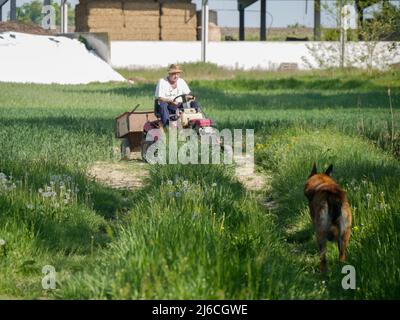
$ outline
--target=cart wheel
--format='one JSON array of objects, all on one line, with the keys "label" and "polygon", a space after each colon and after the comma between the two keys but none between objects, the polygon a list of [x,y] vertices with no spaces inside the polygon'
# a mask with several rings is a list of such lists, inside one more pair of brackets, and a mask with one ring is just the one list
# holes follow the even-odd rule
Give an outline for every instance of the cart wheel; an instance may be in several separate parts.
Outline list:
[{"label": "cart wheel", "polygon": [[129,159],[131,151],[130,148],[130,146],[128,138],[124,138],[121,144],[121,158],[127,160]]}]

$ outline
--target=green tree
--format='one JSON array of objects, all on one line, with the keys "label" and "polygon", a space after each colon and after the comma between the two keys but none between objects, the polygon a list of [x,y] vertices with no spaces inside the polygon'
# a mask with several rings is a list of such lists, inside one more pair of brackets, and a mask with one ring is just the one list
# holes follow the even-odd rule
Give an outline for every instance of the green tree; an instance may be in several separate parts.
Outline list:
[{"label": "green tree", "polygon": [[[41,25],[43,15],[42,13],[43,1],[37,0],[33,0],[32,2],[23,4],[23,5],[17,8],[17,20],[24,22],[32,22],[36,24]],[[51,1],[51,5],[55,8],[56,16],[56,25],[60,27],[61,21],[60,8],[60,4],[52,0]],[[68,7],[68,25],[74,25],[74,20],[75,12],[70,3],[67,3]]]}]

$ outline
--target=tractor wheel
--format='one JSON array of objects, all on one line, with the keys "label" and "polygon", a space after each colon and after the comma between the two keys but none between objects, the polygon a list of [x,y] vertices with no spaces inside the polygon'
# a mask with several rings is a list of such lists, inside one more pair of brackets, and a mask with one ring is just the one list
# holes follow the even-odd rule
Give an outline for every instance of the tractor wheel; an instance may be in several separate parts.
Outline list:
[{"label": "tractor wheel", "polygon": [[147,151],[150,146],[155,142],[152,141],[148,141],[144,140],[143,142],[142,140],[141,147],[141,152],[142,160],[146,162],[148,162],[146,156]]},{"label": "tractor wheel", "polygon": [[130,155],[131,151],[129,141],[127,137],[125,137],[122,142],[121,145],[121,158],[125,160],[129,160]]}]

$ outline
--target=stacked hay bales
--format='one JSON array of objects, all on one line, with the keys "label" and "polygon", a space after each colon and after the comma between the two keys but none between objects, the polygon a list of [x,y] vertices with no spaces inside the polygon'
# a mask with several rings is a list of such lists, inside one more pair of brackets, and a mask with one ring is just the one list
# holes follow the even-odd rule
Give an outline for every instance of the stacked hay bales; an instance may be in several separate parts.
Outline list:
[{"label": "stacked hay bales", "polygon": [[108,32],[111,39],[116,35],[120,34],[124,26],[123,21],[122,1],[108,1],[104,0],[100,1],[80,0],[80,2],[76,8],[76,31],[95,32]]},{"label": "stacked hay bales", "polygon": [[160,4],[154,1],[136,0],[126,0],[123,2],[124,22],[124,35],[122,40],[160,40]]},{"label": "stacked hay bales", "polygon": [[190,0],[177,0],[173,1],[162,1],[161,6],[161,15],[160,19],[161,33],[161,40],[174,41],[195,41],[197,37],[197,28],[196,5],[192,4]]},{"label": "stacked hay bales", "polygon": [[[208,41],[221,41],[222,36],[221,29],[220,27],[215,24],[211,22],[209,23],[208,34]],[[201,40],[202,36],[202,28],[203,27],[199,26],[197,28],[197,39],[200,40]]]},{"label": "stacked hay bales", "polygon": [[[211,41],[221,41],[222,36],[221,29],[218,25],[218,20],[217,11],[213,10],[209,10],[209,21],[208,36],[208,40]],[[201,10],[197,12],[197,40],[201,40],[202,35],[201,20],[202,13]]]},{"label": "stacked hay bales", "polygon": [[196,5],[192,4],[190,0],[176,0],[172,1],[164,0],[80,0],[75,10],[75,30],[78,32],[108,32],[110,40],[146,40],[195,41],[197,37],[197,28]]}]

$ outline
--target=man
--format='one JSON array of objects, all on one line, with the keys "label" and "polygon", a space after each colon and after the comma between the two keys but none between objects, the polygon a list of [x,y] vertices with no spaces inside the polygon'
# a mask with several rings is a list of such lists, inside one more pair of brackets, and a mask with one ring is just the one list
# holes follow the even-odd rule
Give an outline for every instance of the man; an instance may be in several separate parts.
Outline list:
[{"label": "man", "polygon": [[[169,117],[170,113],[176,113],[177,108],[181,107],[183,102],[182,98],[179,98],[175,101],[172,100],[177,96],[185,94],[187,100],[194,99],[187,84],[180,76],[183,71],[181,70],[179,66],[175,64],[171,64],[169,68],[167,77],[163,78],[158,81],[157,86],[155,92],[155,97],[157,100],[157,112],[160,114],[162,123],[165,127],[169,125]],[[191,103],[191,107],[196,109],[196,111],[200,111],[200,107],[197,102],[193,100]]]}]

